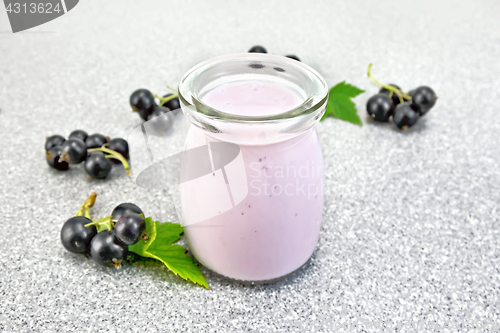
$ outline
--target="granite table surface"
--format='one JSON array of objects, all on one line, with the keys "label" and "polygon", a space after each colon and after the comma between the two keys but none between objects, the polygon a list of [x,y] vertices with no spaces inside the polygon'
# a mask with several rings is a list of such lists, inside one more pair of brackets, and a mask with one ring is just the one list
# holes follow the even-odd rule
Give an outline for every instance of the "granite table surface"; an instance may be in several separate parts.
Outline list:
[{"label": "granite table surface", "polygon": [[[500,105],[500,2],[496,1],[238,1],[109,1],[84,0],[64,16],[28,31],[12,34],[4,7],[0,11],[0,332],[347,332],[500,331]],[[141,86],[165,94],[165,84],[176,86],[184,72],[201,61],[219,55],[244,51],[256,44],[263,44],[271,54],[295,54],[323,75],[330,86],[344,80],[367,90],[354,100],[365,126],[360,127],[332,118],[317,125],[325,162],[325,200],[320,240],[309,264],[291,277],[270,285],[246,286],[224,279],[202,267],[211,290],[202,289],[175,276],[160,264],[146,263],[126,266],[121,271],[102,267],[85,257],[67,253],[59,242],[59,229],[91,191],[99,193],[93,214],[104,216],[119,202],[133,202],[166,220],[176,218],[172,207],[165,203],[165,192],[139,188],[117,167],[106,181],[88,180],[80,166],[62,174],[48,168],[44,159],[44,137],[57,133],[66,136],[76,128],[123,138],[142,122],[128,107],[128,95]],[[423,84],[432,86],[439,96],[436,107],[412,129],[402,133],[392,124],[374,124],[367,119],[364,104],[379,89],[366,79],[366,67],[372,61],[375,76],[408,90]]]}]

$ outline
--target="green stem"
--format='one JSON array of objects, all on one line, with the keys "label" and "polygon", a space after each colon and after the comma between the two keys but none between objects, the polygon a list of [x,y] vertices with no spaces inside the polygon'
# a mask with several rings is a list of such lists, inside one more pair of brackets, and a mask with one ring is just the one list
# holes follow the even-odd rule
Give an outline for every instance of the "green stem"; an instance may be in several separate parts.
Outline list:
[{"label": "green stem", "polygon": [[75,215],[76,216],[84,216],[90,219],[91,218],[90,213],[90,208],[94,205],[97,194],[94,192],[92,192],[89,197],[85,200],[81,206],[80,211],[79,209]]},{"label": "green stem", "polygon": [[173,88],[168,85],[165,86],[174,93],[177,93],[177,90]]},{"label": "green stem", "polygon": [[96,227],[99,233],[100,232],[106,230],[112,230],[114,227],[114,223],[111,216],[106,216],[85,225],[85,227],[93,226],[97,226]]},{"label": "green stem", "polygon": [[388,85],[385,84],[381,82],[374,77],[371,72],[372,63],[370,63],[368,67],[368,72],[367,70],[368,77],[378,84],[379,85],[390,92],[389,97],[392,97],[392,94],[396,94],[398,97],[401,103],[403,103],[404,99],[411,100],[411,96],[410,96],[406,93],[392,86]]},{"label": "green stem", "polygon": [[119,160],[123,165],[125,169],[128,176],[131,176],[129,170],[130,168],[128,163],[126,159],[122,155],[117,152],[112,150],[105,147],[105,143],[102,147],[98,148],[96,148],[88,149],[88,153],[97,152],[101,152],[109,154],[110,155],[106,155],[107,158],[114,158]]},{"label": "green stem", "polygon": [[160,101],[160,106],[162,106],[169,101],[173,99],[178,97],[178,93],[176,91],[171,88],[167,86],[168,88],[173,90],[174,92],[175,93],[166,97],[161,97],[156,94],[154,94],[154,97],[158,98]]}]

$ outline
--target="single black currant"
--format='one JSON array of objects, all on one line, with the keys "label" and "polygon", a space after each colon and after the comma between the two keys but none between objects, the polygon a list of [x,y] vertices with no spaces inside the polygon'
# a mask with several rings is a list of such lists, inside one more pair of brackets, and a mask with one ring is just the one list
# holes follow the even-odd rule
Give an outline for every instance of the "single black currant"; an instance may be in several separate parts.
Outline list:
[{"label": "single black currant", "polygon": [[71,164],[77,164],[82,162],[86,159],[87,155],[87,148],[86,144],[82,140],[75,138],[70,138],[64,142],[61,146],[62,151],[61,158],[65,161]]},{"label": "single black currant", "polygon": [[87,175],[93,178],[102,179],[106,178],[111,171],[112,165],[109,159],[101,152],[94,152],[89,155],[85,161],[84,166],[85,171]]},{"label": "single black currant", "polygon": [[46,153],[46,159],[49,166],[55,169],[62,171],[68,170],[69,166],[68,162],[62,160],[61,158],[62,150],[61,146],[54,146],[47,152]]},{"label": "single black currant", "polygon": [[88,149],[95,148],[99,148],[103,145],[109,141],[109,138],[97,133],[94,134],[90,135],[89,135],[86,140],[85,142]]},{"label": "single black currant", "polygon": [[144,215],[143,211],[136,205],[132,203],[123,203],[114,208],[111,215],[112,216],[112,220],[116,221],[119,220],[122,215],[129,213],[143,214]]},{"label": "single black currant", "polygon": [[436,103],[437,97],[434,91],[430,87],[426,86],[421,86],[408,93],[412,98],[412,102],[418,106],[420,110],[420,114],[421,116],[427,113]]},{"label": "single black currant", "polygon": [[152,114],[149,119],[152,126],[156,132],[162,134],[170,129],[173,125],[175,118],[173,113],[169,108],[161,107],[157,106]]},{"label": "single black currant", "polygon": [[143,218],[139,214],[135,213],[126,213],[119,218],[115,225],[115,236],[118,240],[127,245],[133,245],[138,241],[145,229],[145,222]]},{"label": "single black currant", "polygon": [[250,48],[251,49],[247,52],[254,53],[267,53],[267,50],[263,47],[259,45],[257,45]]},{"label": "single black currant", "polygon": [[128,247],[120,242],[116,239],[114,231],[104,231],[99,233],[92,239],[90,247],[90,253],[92,258],[98,263],[105,266],[114,266],[120,269],[122,261],[126,259],[128,252]]},{"label": "single black currant", "polygon": [[295,55],[288,55],[284,56],[295,60],[300,61],[300,59]]},{"label": "single black currant", "polygon": [[[400,100],[397,94],[393,92],[391,97],[395,107],[399,104],[400,104]],[[387,88],[382,87],[379,92],[379,93],[383,93],[388,95],[392,92],[386,89]],[[391,86],[399,90],[401,90],[402,89],[398,86],[394,84],[388,84],[388,86]]]},{"label": "single black currant", "polygon": [[59,146],[63,144],[65,140],[65,138],[60,135],[52,135],[46,139],[45,146],[45,150],[48,151],[53,147],[55,146]]},{"label": "single black currant", "polygon": [[[173,111],[178,109],[181,108],[179,99],[180,98],[176,97],[167,102],[163,105],[162,106],[167,108]],[[170,93],[165,95],[162,97],[167,97],[171,95]],[[154,114],[154,111],[153,112]]]},{"label": "single black currant", "polygon": [[395,108],[392,99],[387,95],[383,93],[378,93],[370,98],[367,102],[366,107],[368,113],[370,117],[376,121],[383,122],[387,122],[393,114]]},{"label": "single black currant", "polygon": [[418,120],[420,116],[419,111],[419,107],[411,102],[412,101],[407,101],[397,106],[394,112],[393,119],[394,123],[400,128],[405,130],[414,125]]},{"label": "single black currant", "polygon": [[[121,138],[115,138],[111,140],[110,141],[108,147],[110,149],[117,152],[127,159],[129,158],[129,149],[128,142],[125,140]],[[118,160],[117,161],[120,163]]]},{"label": "single black currant", "polygon": [[97,235],[97,230],[95,226],[91,226],[85,227],[86,224],[92,223],[92,220],[86,217],[82,216],[75,216],[66,221],[63,226],[61,230],[60,236],[62,244],[69,252],[78,253],[88,253],[90,249],[90,244],[94,236]]},{"label": "single black currant", "polygon": [[259,63],[252,63],[248,66],[251,68],[256,69],[261,69],[265,67],[263,64]]},{"label": "single black currant", "polygon": [[131,94],[129,102],[134,112],[139,112],[139,114],[144,121],[147,121],[149,116],[153,113],[155,105],[156,105],[155,100],[153,94],[149,90],[145,89],[138,89]]},{"label": "single black currant", "polygon": [[74,130],[74,131],[70,133],[69,138],[76,138],[82,140],[84,142],[85,142],[88,136],[88,135],[85,131],[81,130]]}]

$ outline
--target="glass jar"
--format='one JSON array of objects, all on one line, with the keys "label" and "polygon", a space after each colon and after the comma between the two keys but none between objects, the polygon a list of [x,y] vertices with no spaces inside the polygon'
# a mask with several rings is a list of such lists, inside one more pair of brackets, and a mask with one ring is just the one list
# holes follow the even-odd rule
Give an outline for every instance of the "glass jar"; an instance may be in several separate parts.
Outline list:
[{"label": "glass jar", "polygon": [[[251,53],[221,56],[201,63],[185,74],[180,83],[179,94],[182,110],[192,124],[187,134],[181,171],[183,180],[180,189],[183,225],[190,250],[203,265],[221,275],[237,280],[257,282],[273,281],[291,274],[308,261],[317,244],[322,216],[324,179],[322,153],[314,126],[324,114],[328,95],[327,83],[316,71],[301,62],[281,56]],[[205,96],[217,87],[253,82],[264,89],[269,85],[287,90],[299,97],[300,102],[290,109],[275,111],[271,105],[264,114],[240,113],[236,110],[224,111],[215,108],[204,101]]]}]

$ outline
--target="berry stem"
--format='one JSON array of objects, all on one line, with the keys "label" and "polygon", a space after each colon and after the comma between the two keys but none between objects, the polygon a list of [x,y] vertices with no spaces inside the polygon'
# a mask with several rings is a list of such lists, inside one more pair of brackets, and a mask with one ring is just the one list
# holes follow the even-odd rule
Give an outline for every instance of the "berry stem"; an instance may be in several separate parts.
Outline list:
[{"label": "berry stem", "polygon": [[154,94],[154,97],[158,98],[160,100],[160,104],[158,105],[162,106],[169,101],[173,99],[178,97],[178,93],[174,90],[171,88],[167,86],[167,87],[173,91],[174,91],[174,94],[170,95],[166,97],[161,97],[156,94]]},{"label": "berry stem", "polygon": [[141,235],[140,238],[144,240],[145,244],[149,239],[149,234],[145,231],[147,230],[144,230]]},{"label": "berry stem", "polygon": [[96,148],[88,149],[88,153],[96,152],[100,152],[107,153],[106,158],[114,158],[119,160],[123,165],[125,169],[128,176],[131,176],[130,171],[129,173],[130,168],[128,163],[126,159],[119,153],[110,149],[106,148],[106,144],[99,148]]},{"label": "berry stem", "polygon": [[404,99],[411,100],[411,95],[410,97],[407,93],[392,86],[387,85],[381,82],[374,77],[371,72],[372,63],[370,63],[368,67],[368,72],[367,70],[368,77],[374,81],[376,83],[387,90],[390,91],[389,97],[393,97],[392,96],[393,93],[397,95],[401,103],[403,103]]},{"label": "berry stem", "polygon": [[97,226],[96,227],[99,233],[100,232],[106,230],[112,230],[114,227],[114,223],[111,216],[105,216],[85,225],[85,227],[93,226]]},{"label": "berry stem", "polygon": [[90,219],[91,218],[90,213],[90,208],[94,205],[97,194],[94,192],[92,192],[89,197],[85,200],[81,206],[80,211],[79,209],[75,215],[76,216],[84,216]]},{"label": "berry stem", "polygon": [[62,152],[59,158],[59,163],[63,162],[63,161],[68,163],[70,162],[70,158],[68,153],[66,152]]},{"label": "berry stem", "polygon": [[115,267],[117,269],[121,269],[123,260],[122,259],[118,259],[114,258],[112,260],[113,262],[111,266]]},{"label": "berry stem", "polygon": [[168,85],[166,85],[167,89],[171,90],[173,93],[177,93],[177,90],[173,88]]}]

